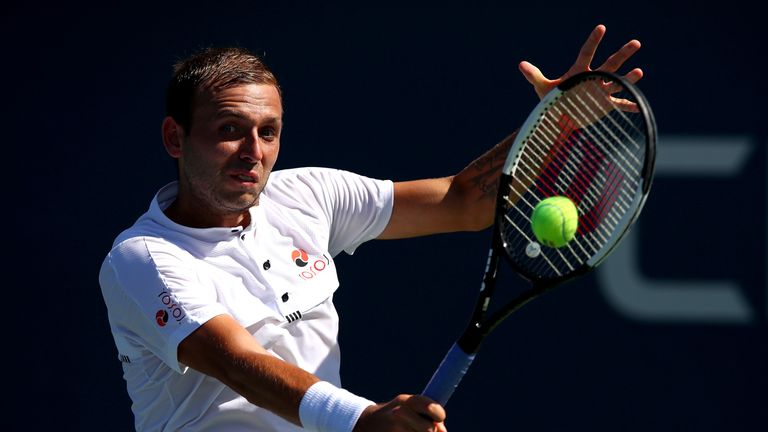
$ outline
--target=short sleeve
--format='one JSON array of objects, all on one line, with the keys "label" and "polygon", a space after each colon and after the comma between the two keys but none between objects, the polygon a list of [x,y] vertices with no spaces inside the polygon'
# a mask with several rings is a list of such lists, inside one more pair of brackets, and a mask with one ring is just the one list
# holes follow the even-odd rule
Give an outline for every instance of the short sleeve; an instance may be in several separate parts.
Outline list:
[{"label": "short sleeve", "polygon": [[270,191],[275,199],[287,201],[291,200],[292,204],[304,207],[307,212],[321,212],[329,231],[328,250],[334,257],[342,251],[352,254],[362,243],[375,238],[383,232],[389,222],[393,206],[393,182],[389,180],[380,180],[359,175],[348,171],[326,168],[298,168],[300,169],[285,170],[273,173],[274,178],[270,178]]},{"label": "short sleeve", "polygon": [[125,241],[114,247],[104,260],[99,276],[102,293],[107,304],[111,328],[119,352],[131,357],[140,356],[143,349],[149,350],[171,368],[182,374],[187,369],[178,362],[177,349],[180,342],[196,329],[213,317],[227,312],[223,305],[217,303],[215,290],[200,283],[193,268],[185,260],[183,251],[158,239],[150,237],[136,237]]},{"label": "short sleeve", "polygon": [[338,171],[330,183],[328,190],[334,199],[331,216],[330,250],[343,250],[349,254],[353,254],[356,249],[363,243],[376,238],[383,232],[389,222],[393,206],[393,181],[374,179],[358,175],[345,171]]}]

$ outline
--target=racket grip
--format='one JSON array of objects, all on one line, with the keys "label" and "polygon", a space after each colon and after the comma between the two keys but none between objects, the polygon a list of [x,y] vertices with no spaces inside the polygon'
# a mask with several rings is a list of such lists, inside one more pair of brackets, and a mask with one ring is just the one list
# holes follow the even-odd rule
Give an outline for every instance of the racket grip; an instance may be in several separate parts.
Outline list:
[{"label": "racket grip", "polygon": [[455,343],[454,343],[433,375],[422,394],[445,406],[473,361],[476,354],[468,354]]}]

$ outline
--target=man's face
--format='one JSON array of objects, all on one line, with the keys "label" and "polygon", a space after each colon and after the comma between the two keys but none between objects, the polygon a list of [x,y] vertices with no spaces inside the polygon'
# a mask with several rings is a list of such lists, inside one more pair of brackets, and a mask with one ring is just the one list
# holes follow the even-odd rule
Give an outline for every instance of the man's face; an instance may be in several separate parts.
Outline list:
[{"label": "man's face", "polygon": [[185,193],[190,201],[191,207],[216,214],[229,215],[241,214],[256,204],[277,159],[282,123],[282,106],[280,96],[274,85],[250,84],[213,91],[200,92],[196,95],[191,128],[188,135],[183,138],[179,157],[180,163],[180,194]]}]

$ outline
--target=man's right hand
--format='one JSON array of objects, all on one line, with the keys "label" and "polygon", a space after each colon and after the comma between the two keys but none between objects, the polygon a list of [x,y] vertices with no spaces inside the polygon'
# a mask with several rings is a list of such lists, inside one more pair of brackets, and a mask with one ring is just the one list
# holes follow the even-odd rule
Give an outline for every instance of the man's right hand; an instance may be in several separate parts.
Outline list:
[{"label": "man's right hand", "polygon": [[385,404],[372,405],[363,412],[355,425],[354,432],[447,432],[444,422],[446,417],[446,413],[443,407],[428,397],[421,395],[403,395],[396,396],[392,401]]}]

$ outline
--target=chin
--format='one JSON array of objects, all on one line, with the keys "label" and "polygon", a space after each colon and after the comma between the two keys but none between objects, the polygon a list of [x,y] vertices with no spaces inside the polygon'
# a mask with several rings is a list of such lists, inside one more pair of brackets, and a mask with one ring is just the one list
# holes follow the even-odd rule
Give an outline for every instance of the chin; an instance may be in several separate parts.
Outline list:
[{"label": "chin", "polygon": [[250,208],[258,204],[259,199],[258,195],[247,193],[234,194],[230,193],[228,194],[222,194],[213,199],[214,206],[228,213],[239,213],[247,211]]},{"label": "chin", "polygon": [[258,205],[259,201],[259,194],[247,194],[242,196],[236,201],[231,203],[233,209],[238,209],[242,211],[245,211],[254,206]]}]

